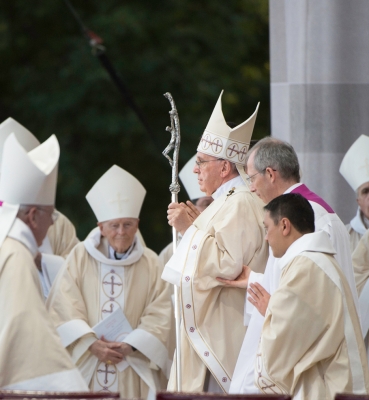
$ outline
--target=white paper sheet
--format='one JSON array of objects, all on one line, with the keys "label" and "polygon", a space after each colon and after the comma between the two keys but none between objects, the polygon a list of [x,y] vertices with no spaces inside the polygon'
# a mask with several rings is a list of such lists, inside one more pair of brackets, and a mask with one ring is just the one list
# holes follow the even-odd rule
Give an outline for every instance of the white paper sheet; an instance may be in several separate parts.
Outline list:
[{"label": "white paper sheet", "polygon": [[[119,342],[123,342],[125,337],[132,331],[132,328],[124,314],[122,310],[119,308],[111,314],[92,328],[95,333],[100,340],[103,335],[106,340],[110,341]],[[129,365],[125,359],[116,365],[119,371],[121,372],[129,366]]]}]

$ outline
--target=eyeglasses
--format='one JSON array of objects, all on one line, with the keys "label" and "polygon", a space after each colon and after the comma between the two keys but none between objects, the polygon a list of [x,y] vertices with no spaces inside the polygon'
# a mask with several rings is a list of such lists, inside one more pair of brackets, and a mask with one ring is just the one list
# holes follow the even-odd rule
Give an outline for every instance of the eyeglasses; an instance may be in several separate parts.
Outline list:
[{"label": "eyeglasses", "polygon": [[[54,209],[50,215],[52,219],[53,223],[55,223],[59,216],[59,213]],[[36,207],[38,210],[43,211],[47,213],[48,213],[49,210],[46,210],[41,207]]]},{"label": "eyeglasses", "polygon": [[[267,167],[261,171],[254,174],[252,176],[248,176],[246,179],[248,183],[249,184],[253,183],[255,180],[255,176],[257,176],[257,175],[265,172],[267,168],[271,168],[273,171],[277,171],[277,170],[270,167]],[[244,168],[244,170],[246,173],[245,169],[245,165]]]},{"label": "eyeglasses", "polygon": [[196,165],[200,168],[198,169],[201,169],[202,164],[209,162],[216,161],[223,161],[223,159],[222,159],[218,158],[220,159],[210,160],[205,160],[195,161]]}]

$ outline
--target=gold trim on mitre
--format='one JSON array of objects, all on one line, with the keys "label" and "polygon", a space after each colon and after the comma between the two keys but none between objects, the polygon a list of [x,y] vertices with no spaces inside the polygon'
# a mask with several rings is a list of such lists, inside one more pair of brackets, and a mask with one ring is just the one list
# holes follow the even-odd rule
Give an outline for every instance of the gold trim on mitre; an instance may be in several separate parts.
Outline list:
[{"label": "gold trim on mitre", "polygon": [[219,158],[225,159],[236,164],[244,164],[249,147],[256,119],[260,103],[258,103],[255,112],[244,122],[232,129],[228,126],[223,115],[221,101],[223,90],[222,90],[209,121],[198,146],[196,151]]}]

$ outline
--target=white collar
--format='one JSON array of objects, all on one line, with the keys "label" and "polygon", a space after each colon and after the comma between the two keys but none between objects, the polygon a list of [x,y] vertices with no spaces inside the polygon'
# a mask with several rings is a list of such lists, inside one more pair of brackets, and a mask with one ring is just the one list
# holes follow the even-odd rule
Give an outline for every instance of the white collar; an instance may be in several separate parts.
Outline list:
[{"label": "white collar", "polygon": [[38,252],[38,246],[35,238],[31,230],[23,221],[18,218],[16,218],[7,236],[20,242],[26,246],[31,253],[34,258]]},{"label": "white collar", "polygon": [[301,237],[294,242],[292,244],[287,250],[285,254],[278,260],[278,266],[281,270],[294,258],[301,253],[305,251],[314,252],[318,252],[330,254],[337,254],[329,238],[328,234],[324,231],[318,231],[310,234],[306,234]]},{"label": "white collar", "polygon": [[107,257],[97,249],[101,242],[101,230],[97,226],[88,236],[83,243],[88,253],[94,258],[98,261],[104,264],[108,265],[121,266],[130,265],[138,261],[142,257],[144,250],[140,240],[137,240],[137,234],[135,237],[134,243],[135,245],[130,253],[127,258],[119,260],[111,259]]},{"label": "white collar", "polygon": [[236,176],[238,177],[233,178],[230,180],[221,185],[212,195],[213,199],[215,200],[221,196],[222,195],[228,192],[234,187],[242,186],[246,186],[240,175]]},{"label": "white collar", "polygon": [[358,208],[356,215],[350,222],[351,227],[358,233],[362,235],[367,231],[367,229],[364,224],[362,219],[366,217],[361,213],[361,211],[359,207]]},{"label": "white collar", "polygon": [[293,185],[284,192],[283,194],[286,194],[291,192],[298,187],[302,185],[301,181],[300,183],[297,183]]},{"label": "white collar", "polygon": [[135,245],[135,243],[137,240],[137,238],[135,236],[133,243],[125,253],[117,253],[109,244],[109,258],[115,260],[117,259],[116,257],[114,256],[119,255],[122,257],[118,258],[120,260],[123,260],[128,258],[132,251]]}]

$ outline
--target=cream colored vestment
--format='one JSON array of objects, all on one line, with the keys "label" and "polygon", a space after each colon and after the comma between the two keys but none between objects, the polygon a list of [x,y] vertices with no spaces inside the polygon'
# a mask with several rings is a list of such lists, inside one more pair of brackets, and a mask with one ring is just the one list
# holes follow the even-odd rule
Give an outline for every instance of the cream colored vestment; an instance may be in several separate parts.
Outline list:
[{"label": "cream colored vestment", "polygon": [[321,231],[305,235],[293,243],[274,267],[282,270],[279,287],[271,296],[266,314],[255,365],[255,383],[261,391],[268,394],[281,393],[291,393],[294,399],[309,400],[332,400],[336,393],[350,393],[361,394],[369,392],[369,374],[359,320],[349,285],[334,257],[335,251],[326,232]]},{"label": "cream colored vestment", "polygon": [[361,212],[359,206],[357,212],[355,216],[346,227],[350,236],[350,242],[351,252],[353,253],[361,238],[365,233],[367,230],[366,226],[364,225],[363,218],[365,218]]},{"label": "cream colored vestment", "polygon": [[[48,298],[47,306],[63,342],[90,387],[98,391],[98,382],[102,383],[100,390],[114,391],[119,390],[122,398],[154,398],[156,389],[160,389],[160,373],[168,374],[169,366],[168,353],[166,348],[169,331],[171,306],[170,301],[170,286],[160,279],[162,268],[157,255],[148,248],[144,248],[136,236],[134,248],[126,260],[109,260],[109,248],[107,240],[101,237],[99,229],[95,228],[84,242],[76,246],[68,257],[62,271],[58,276]],[[91,328],[112,311],[120,306],[133,329],[123,341],[138,349],[125,359],[130,365],[120,373],[115,366],[102,363],[87,350],[97,337],[91,332]]]},{"label": "cream colored vestment", "polygon": [[58,272],[61,268],[66,258],[70,252],[79,242],[77,237],[75,228],[71,221],[59,211],[56,211],[58,215],[57,220],[51,225],[43,242],[39,249],[42,254],[41,264],[42,272],[39,271],[39,275],[45,299],[46,299],[48,295],[53,282]]},{"label": "cream colored vestment", "polygon": [[369,231],[368,229],[362,237],[352,255],[352,257],[356,283],[359,296],[359,303],[361,320],[363,337],[364,337],[367,353],[367,357],[369,362],[369,278]]},{"label": "cream colored vestment", "polygon": [[37,244],[29,228],[20,220],[16,218],[8,235],[0,249],[0,313],[1,317],[0,330],[0,388],[7,389],[58,391],[85,391],[89,389],[63,346],[45,306],[36,267],[34,263],[34,257],[37,252]]},{"label": "cream colored vestment", "polygon": [[[263,203],[244,186],[238,186],[217,198],[194,222],[184,235],[176,252],[164,269],[163,279],[180,286],[182,305],[181,345],[182,357],[182,390],[188,392],[203,391],[207,368],[224,392],[228,392],[233,372],[246,329],[243,322],[245,290],[224,287],[217,281],[216,276],[234,280],[241,272],[244,264],[259,272],[263,272],[268,258],[268,246],[264,239],[263,218]],[[176,390],[175,367],[172,367],[168,390]]]}]

